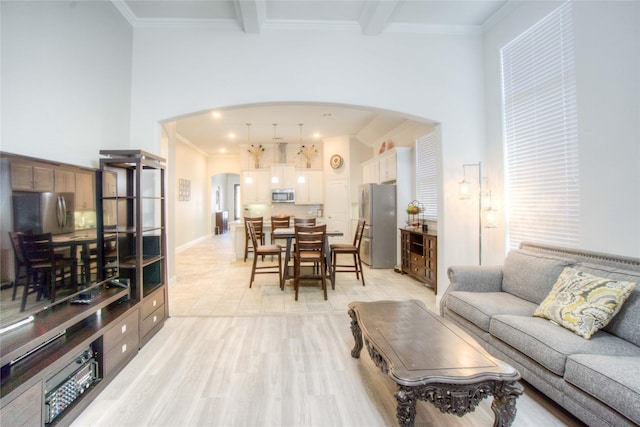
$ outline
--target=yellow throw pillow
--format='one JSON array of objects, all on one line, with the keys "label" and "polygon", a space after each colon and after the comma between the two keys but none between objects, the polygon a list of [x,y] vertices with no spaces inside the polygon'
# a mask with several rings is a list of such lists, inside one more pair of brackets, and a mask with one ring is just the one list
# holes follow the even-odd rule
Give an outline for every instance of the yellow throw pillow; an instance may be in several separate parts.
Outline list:
[{"label": "yellow throw pillow", "polygon": [[549,294],[536,310],[534,316],[548,319],[570,330],[586,339],[590,338],[596,331],[606,326],[617,313],[634,288],[636,282],[617,281],[588,274],[567,266],[561,273]]}]

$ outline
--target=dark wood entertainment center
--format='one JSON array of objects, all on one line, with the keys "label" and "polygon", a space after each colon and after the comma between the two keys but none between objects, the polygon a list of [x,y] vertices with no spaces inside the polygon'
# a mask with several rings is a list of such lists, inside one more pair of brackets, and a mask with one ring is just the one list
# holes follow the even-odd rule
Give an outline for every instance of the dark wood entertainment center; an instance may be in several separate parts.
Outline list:
[{"label": "dark wood entertainment center", "polygon": [[[69,296],[31,313],[29,322],[0,334],[0,418],[5,426],[40,426],[69,425],[122,369],[135,357],[139,349],[161,329],[168,314],[166,272],[165,182],[164,159],[139,150],[102,151],[101,168],[95,171],[95,185],[94,194],[97,224],[98,248],[96,279],[81,294],[90,294],[90,303],[77,304],[80,293]],[[58,166],[49,162],[0,153],[0,176],[9,177],[8,168],[12,161],[23,164],[26,160],[40,170],[51,170],[54,178]],[[111,241],[116,236],[116,258],[108,258],[103,244],[108,234]],[[10,184],[5,181],[2,190],[11,192]],[[68,399],[69,392],[75,396]]]}]

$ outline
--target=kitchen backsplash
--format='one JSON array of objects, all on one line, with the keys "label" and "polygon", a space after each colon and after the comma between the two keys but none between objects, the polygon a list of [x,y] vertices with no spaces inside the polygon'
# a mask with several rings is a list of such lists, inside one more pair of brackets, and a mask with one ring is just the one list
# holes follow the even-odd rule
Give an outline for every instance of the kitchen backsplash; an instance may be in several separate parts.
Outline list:
[{"label": "kitchen backsplash", "polygon": [[244,208],[243,216],[255,217],[260,216],[267,217],[284,215],[288,215],[296,217],[318,217],[322,216],[323,205],[298,205],[286,203],[269,205],[265,204],[257,204],[245,205]]},{"label": "kitchen backsplash", "polygon": [[74,211],[75,223],[75,230],[91,229],[96,227],[96,211]]}]

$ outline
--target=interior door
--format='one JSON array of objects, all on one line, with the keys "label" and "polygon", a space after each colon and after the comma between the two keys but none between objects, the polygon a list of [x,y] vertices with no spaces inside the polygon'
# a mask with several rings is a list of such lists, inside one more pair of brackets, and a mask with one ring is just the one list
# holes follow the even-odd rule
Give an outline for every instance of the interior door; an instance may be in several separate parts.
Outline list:
[{"label": "interior door", "polygon": [[343,237],[331,237],[331,243],[348,243],[352,242],[352,237],[350,229],[349,206],[350,206],[348,194],[348,180],[329,180],[327,183],[325,203],[325,220],[329,229],[342,231]]}]

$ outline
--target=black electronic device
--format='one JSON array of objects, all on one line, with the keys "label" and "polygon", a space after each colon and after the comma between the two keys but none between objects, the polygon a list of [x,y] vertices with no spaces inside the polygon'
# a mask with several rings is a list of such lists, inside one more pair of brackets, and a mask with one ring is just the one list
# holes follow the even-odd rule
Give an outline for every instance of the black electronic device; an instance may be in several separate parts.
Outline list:
[{"label": "black electronic device", "polygon": [[94,383],[99,380],[98,375],[98,365],[92,348],[88,347],[66,366],[45,382],[45,423],[49,424],[66,409],[83,393]]}]

